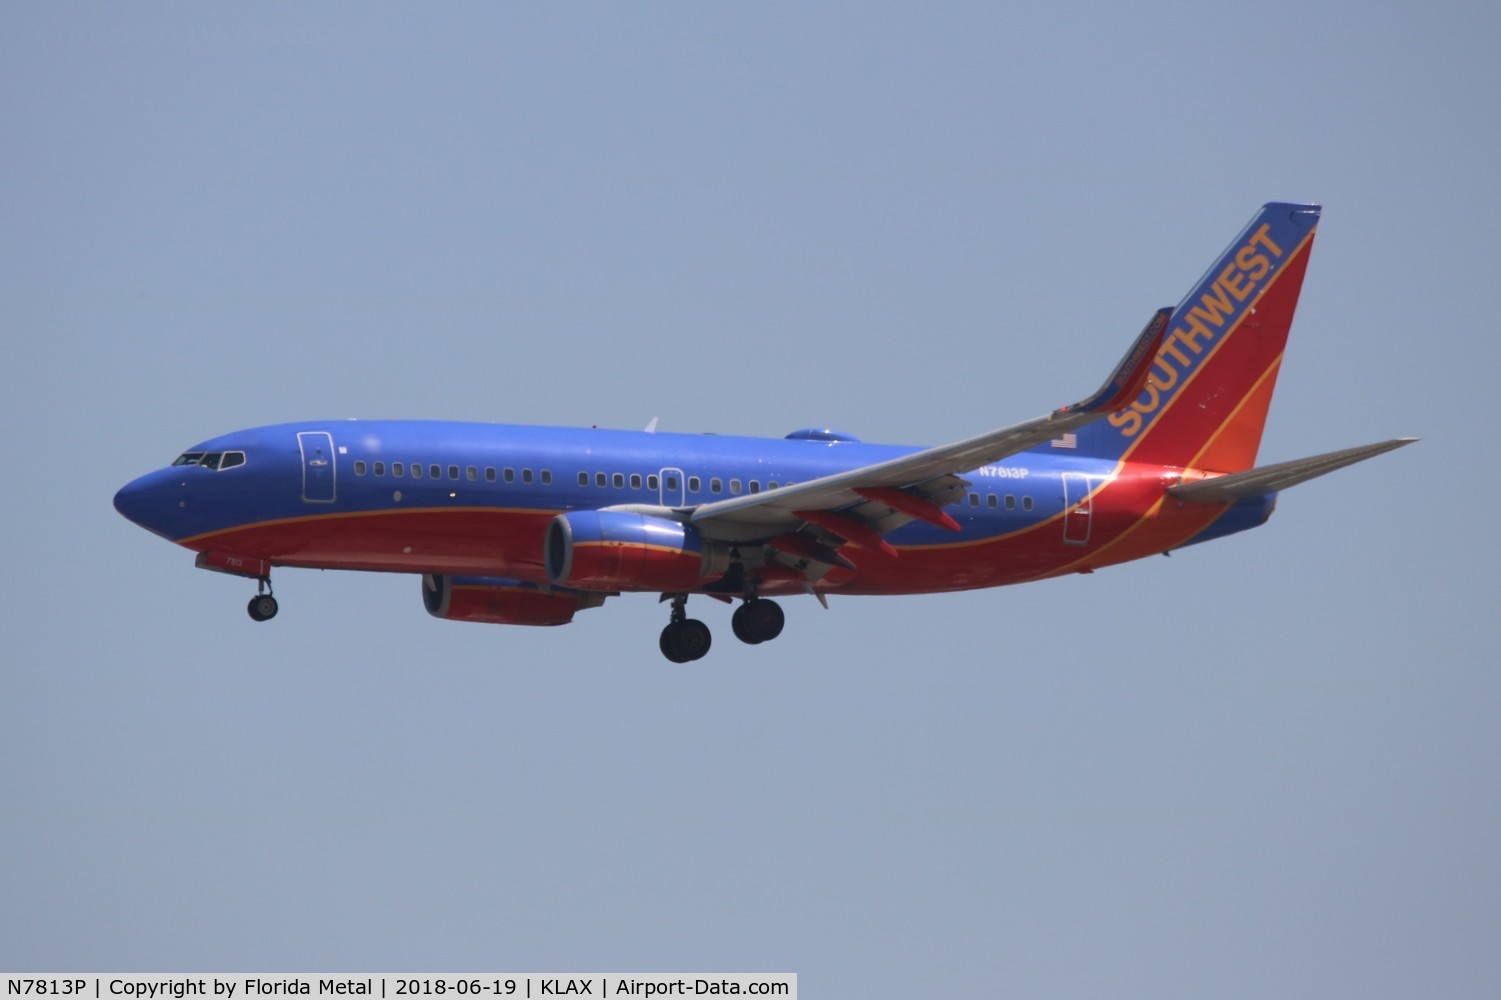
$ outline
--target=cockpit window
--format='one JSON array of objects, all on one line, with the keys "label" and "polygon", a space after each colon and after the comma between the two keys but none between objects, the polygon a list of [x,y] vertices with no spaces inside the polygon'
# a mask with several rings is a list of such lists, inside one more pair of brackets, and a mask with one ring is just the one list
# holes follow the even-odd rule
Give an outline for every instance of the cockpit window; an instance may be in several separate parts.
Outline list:
[{"label": "cockpit window", "polygon": [[178,457],[172,464],[176,466],[189,466],[196,465],[212,471],[221,471],[246,464],[245,452],[239,451],[230,452],[187,452]]}]

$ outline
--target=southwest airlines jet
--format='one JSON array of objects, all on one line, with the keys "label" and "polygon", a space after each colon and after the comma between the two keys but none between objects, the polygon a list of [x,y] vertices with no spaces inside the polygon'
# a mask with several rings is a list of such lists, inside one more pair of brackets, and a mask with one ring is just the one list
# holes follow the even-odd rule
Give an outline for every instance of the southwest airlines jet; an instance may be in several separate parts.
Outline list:
[{"label": "southwest airlines jet", "polygon": [[1257,451],[1320,216],[1319,205],[1265,204],[1177,307],[1158,310],[1097,393],[1038,418],[934,448],[873,445],[828,429],[801,429],[778,439],[423,421],[327,421],[252,428],[205,441],[118,491],[114,505],[127,519],[197,553],[196,566],[257,580],[249,616],[263,622],[278,613],[269,580],[274,566],[420,574],[426,610],[439,618],[516,625],[559,625],[625,591],[658,593],[672,608],[659,648],[673,662],[697,660],[710,648],[710,629],[685,613],[691,593],[739,604],[730,620],[735,637],[752,645],[778,637],[784,622],[775,595],[904,594],[967,590],[1082,573],[1239,532],[1266,522],[1280,490],[1411,442],[1401,439],[1257,467]]}]

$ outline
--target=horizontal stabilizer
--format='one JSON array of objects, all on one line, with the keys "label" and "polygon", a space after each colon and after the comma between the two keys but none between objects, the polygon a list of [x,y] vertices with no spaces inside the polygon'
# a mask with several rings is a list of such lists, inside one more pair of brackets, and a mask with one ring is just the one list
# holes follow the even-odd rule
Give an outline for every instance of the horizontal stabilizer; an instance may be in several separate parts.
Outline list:
[{"label": "horizontal stabilizer", "polygon": [[1279,491],[1414,442],[1418,438],[1401,438],[1380,443],[1362,446],[1272,465],[1171,487],[1166,492],[1181,500],[1200,502],[1229,502],[1249,497],[1261,496]]}]

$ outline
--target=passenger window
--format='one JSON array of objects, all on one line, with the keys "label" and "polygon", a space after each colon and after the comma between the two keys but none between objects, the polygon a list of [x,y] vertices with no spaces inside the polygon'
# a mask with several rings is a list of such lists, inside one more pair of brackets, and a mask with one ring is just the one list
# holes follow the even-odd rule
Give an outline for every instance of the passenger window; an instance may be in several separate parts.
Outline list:
[{"label": "passenger window", "polygon": [[467,481],[477,481],[478,477],[478,471],[477,467],[470,466],[466,468],[465,473]]},{"label": "passenger window", "polygon": [[991,508],[997,508],[999,500],[998,495],[994,494],[989,494],[987,497],[987,505]]},{"label": "passenger window", "polygon": [[354,471],[355,475],[360,476],[366,475],[367,467],[365,461],[361,460],[357,460],[354,464]]},{"label": "passenger window", "polygon": [[657,474],[649,474],[647,478],[647,486],[649,490],[655,491],[659,489],[659,480]]},{"label": "passenger window", "polygon": [[401,462],[392,462],[392,473],[394,477],[404,477],[404,464]]},{"label": "passenger window", "polygon": [[587,472],[582,471],[578,473],[578,484],[582,487],[587,487],[589,482],[589,477]]},{"label": "passenger window", "polygon": [[459,477],[459,467],[456,465],[450,465],[448,468],[448,478],[451,480],[457,480]]},{"label": "passenger window", "polygon": [[522,482],[525,484],[531,484],[533,481],[533,471],[528,468],[522,469]]},{"label": "passenger window", "polygon": [[410,472],[412,478],[419,479],[423,477],[423,466],[419,463],[411,463]]},{"label": "passenger window", "polygon": [[596,486],[600,488],[604,488],[608,482],[606,474],[602,472],[597,472],[595,478]]},{"label": "passenger window", "polygon": [[552,485],[552,475],[550,470],[542,470],[540,474],[540,481],[542,485]]},{"label": "passenger window", "polygon": [[777,481],[769,481],[767,488],[771,490],[779,489]]},{"label": "passenger window", "polygon": [[748,482],[748,489],[751,494],[759,493],[760,489],[760,485],[758,481],[752,480]]},{"label": "passenger window", "polygon": [[1016,499],[1014,495],[1005,495],[1005,509],[1010,510],[1014,510],[1016,507]]},{"label": "passenger window", "polygon": [[495,468],[491,467],[486,467],[485,472],[485,477],[487,482],[492,483],[496,482],[497,478],[497,473]]},{"label": "passenger window", "polygon": [[619,489],[624,487],[625,483],[624,475],[620,473],[614,473],[612,477],[612,484],[615,488]]},{"label": "passenger window", "polygon": [[631,474],[630,479],[630,485],[632,489],[639,490],[642,485],[642,479],[640,474]]},{"label": "passenger window", "polygon": [[979,507],[979,495],[975,493],[969,493],[968,496],[969,505],[973,507]]},{"label": "passenger window", "polygon": [[374,463],[374,476],[385,476],[385,463],[382,461],[378,461]]},{"label": "passenger window", "polygon": [[698,476],[691,476],[688,480],[688,488],[691,493],[698,493],[701,489],[701,482]]},{"label": "passenger window", "polygon": [[729,482],[729,492],[733,495],[739,495],[741,492],[741,482],[737,479],[731,479]]},{"label": "passenger window", "polygon": [[665,480],[666,484],[666,489],[669,491],[676,491],[679,487],[679,481],[677,476],[673,475],[667,475]]},{"label": "passenger window", "polygon": [[221,471],[245,464],[246,458],[244,452],[225,452],[219,467]]},{"label": "passenger window", "polygon": [[710,491],[714,494],[718,494],[722,492],[723,484],[721,479],[717,478],[711,478],[710,485]]},{"label": "passenger window", "polygon": [[436,464],[429,465],[429,477],[436,480],[441,478],[441,467]]},{"label": "passenger window", "polygon": [[505,468],[503,473],[505,483],[515,483],[515,470],[512,468]]},{"label": "passenger window", "polygon": [[1034,509],[1033,498],[1029,496],[1023,497],[1023,509],[1026,511],[1031,511]]}]

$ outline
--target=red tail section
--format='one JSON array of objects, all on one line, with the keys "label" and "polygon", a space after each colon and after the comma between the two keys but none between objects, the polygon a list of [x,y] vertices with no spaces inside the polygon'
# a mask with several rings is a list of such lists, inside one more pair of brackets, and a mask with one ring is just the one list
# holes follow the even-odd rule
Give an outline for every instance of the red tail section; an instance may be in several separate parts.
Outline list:
[{"label": "red tail section", "polygon": [[1297,304],[1320,211],[1317,205],[1267,204],[1222,255],[1178,307],[1153,363],[1151,376],[1135,401],[1078,433],[1078,447],[1083,454],[1229,473],[1249,468],[1254,464],[1287,337]]}]

